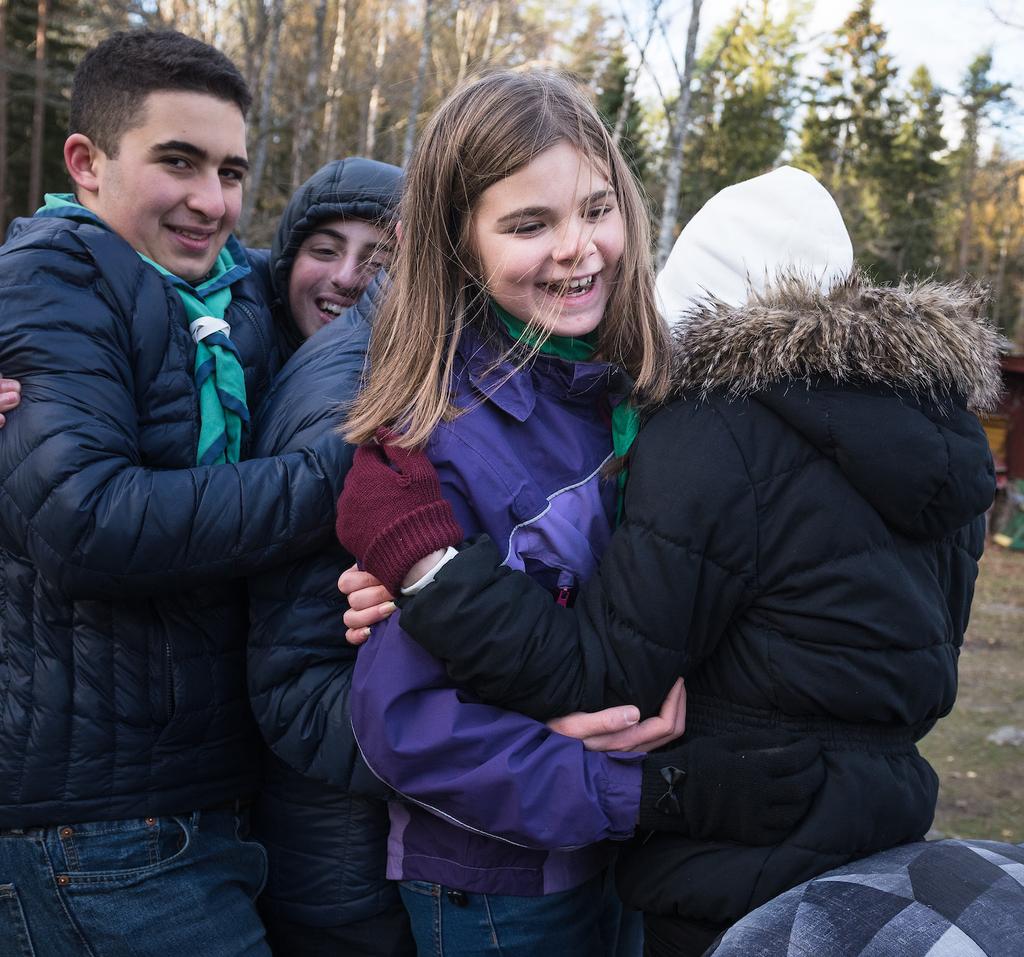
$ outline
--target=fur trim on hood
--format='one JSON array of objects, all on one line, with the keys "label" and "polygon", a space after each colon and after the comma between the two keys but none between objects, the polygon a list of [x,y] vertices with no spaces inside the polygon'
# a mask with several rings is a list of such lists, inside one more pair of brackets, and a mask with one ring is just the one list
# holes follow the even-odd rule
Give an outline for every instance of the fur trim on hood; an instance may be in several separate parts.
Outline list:
[{"label": "fur trim on hood", "polygon": [[784,276],[762,292],[752,292],[747,302],[734,307],[715,299],[694,306],[674,330],[673,385],[677,392],[725,390],[733,397],[745,396],[787,379],[810,382],[818,377],[877,384],[936,399],[951,391],[964,397],[972,411],[984,412],[995,406],[1001,390],[999,355],[1006,341],[993,329],[985,314],[986,293],[973,282],[942,284],[931,281],[887,287],[872,286],[862,272],[855,270],[847,280],[822,293],[818,285],[792,275]]}]

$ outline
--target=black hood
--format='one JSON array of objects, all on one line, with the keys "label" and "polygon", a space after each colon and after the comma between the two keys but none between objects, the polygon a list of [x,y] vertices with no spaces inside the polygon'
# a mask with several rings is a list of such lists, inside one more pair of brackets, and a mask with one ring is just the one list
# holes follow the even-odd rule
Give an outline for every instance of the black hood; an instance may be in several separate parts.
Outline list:
[{"label": "black hood", "polygon": [[985,435],[973,410],[983,411],[994,406],[1000,391],[999,356],[1002,341],[985,316],[983,297],[978,289],[965,284],[946,286],[932,282],[881,289],[857,273],[827,294],[798,280],[785,281],[736,308],[709,301],[675,330],[674,385],[680,393],[723,391],[736,398],[746,397],[767,406],[839,466],[850,483],[894,528],[917,539],[940,539],[984,512],[994,494],[994,470]]},{"label": "black hood", "polygon": [[271,281],[275,300],[274,309],[283,337],[293,350],[303,341],[288,308],[287,293],[290,274],[296,253],[307,235],[322,221],[342,217],[389,224],[396,220],[402,185],[402,171],[396,166],[358,157],[329,162],[313,174],[293,195],[281,218],[272,246],[270,259]]}]

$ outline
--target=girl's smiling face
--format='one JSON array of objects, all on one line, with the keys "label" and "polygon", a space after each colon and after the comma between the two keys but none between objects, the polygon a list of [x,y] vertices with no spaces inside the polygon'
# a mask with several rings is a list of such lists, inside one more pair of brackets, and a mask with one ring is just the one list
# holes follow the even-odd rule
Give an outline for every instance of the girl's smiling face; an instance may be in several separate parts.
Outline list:
[{"label": "girl's smiling face", "polygon": [[582,336],[596,329],[603,317],[617,274],[624,243],[624,226],[609,176],[567,142],[559,142],[537,155],[529,164],[483,191],[472,212],[471,237],[482,283],[496,303],[523,322],[536,321],[556,336]]}]

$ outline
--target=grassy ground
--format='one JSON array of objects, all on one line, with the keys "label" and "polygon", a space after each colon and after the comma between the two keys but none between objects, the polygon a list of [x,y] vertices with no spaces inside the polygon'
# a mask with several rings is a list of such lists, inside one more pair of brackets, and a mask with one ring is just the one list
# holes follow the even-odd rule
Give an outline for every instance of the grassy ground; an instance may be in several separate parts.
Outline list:
[{"label": "grassy ground", "polygon": [[[990,545],[982,561],[969,627],[960,660],[960,687],[955,709],[921,742],[921,749],[939,773],[941,784],[934,836],[976,837],[1024,843],[1024,554]],[[1008,726],[1019,730],[1019,743],[998,745],[987,740],[989,734]]]}]

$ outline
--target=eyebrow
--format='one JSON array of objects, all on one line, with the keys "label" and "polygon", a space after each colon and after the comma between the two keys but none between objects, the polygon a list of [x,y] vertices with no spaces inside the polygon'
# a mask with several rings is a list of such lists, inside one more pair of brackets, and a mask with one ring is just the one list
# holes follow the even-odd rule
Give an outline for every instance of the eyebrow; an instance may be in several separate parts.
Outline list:
[{"label": "eyebrow", "polygon": [[[167,152],[178,152],[183,153],[197,160],[204,162],[208,161],[210,157],[207,151],[193,144],[186,141],[171,140],[153,145],[149,152],[156,154]],[[249,162],[243,156],[227,156],[220,165],[235,166],[246,170],[250,168]]]},{"label": "eyebrow", "polygon": [[[347,244],[349,238],[328,227],[317,227],[310,232],[309,236],[325,235]],[[378,249],[384,252],[394,252],[394,247],[390,240],[372,244],[364,243],[364,247],[368,246],[374,250]]]},{"label": "eyebrow", "polygon": [[[499,218],[495,224],[499,227],[513,224],[524,219],[542,217],[551,212],[550,207],[532,206],[515,210]],[[582,201],[579,206],[584,207],[614,195],[614,190],[609,187],[604,189],[596,191]]]}]

